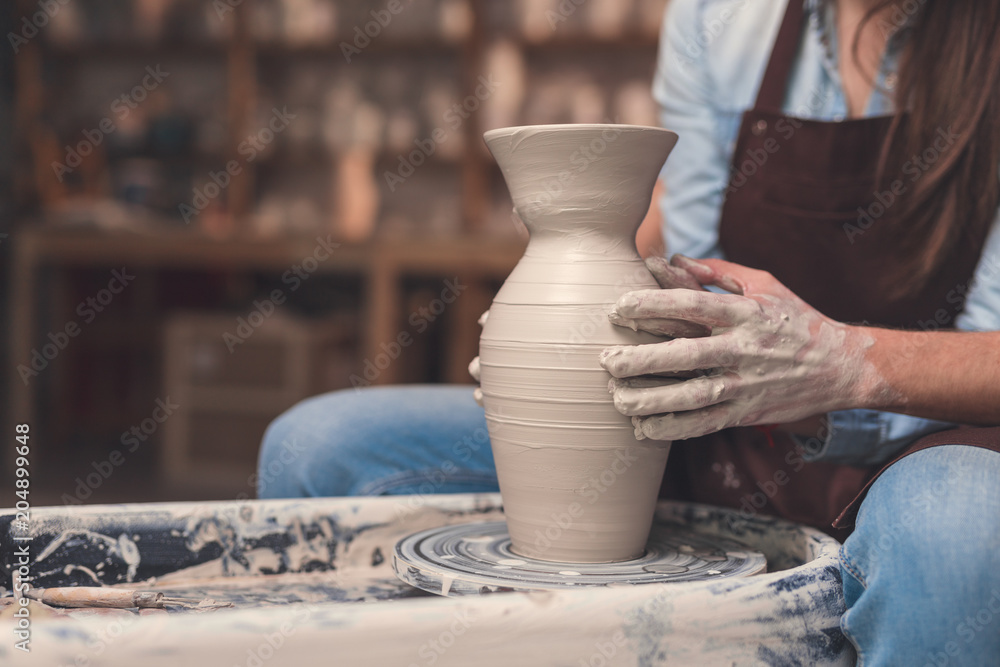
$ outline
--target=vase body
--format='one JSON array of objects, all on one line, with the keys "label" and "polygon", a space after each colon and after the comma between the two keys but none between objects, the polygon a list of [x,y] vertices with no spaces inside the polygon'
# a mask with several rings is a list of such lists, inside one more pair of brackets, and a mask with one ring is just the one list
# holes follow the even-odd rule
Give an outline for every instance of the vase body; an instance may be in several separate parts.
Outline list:
[{"label": "vase body", "polygon": [[531,234],[527,250],[493,301],[480,341],[481,385],[489,432],[513,551],[530,558],[560,562],[614,562],[638,557],[644,552],[670,443],[636,439],[630,418],[616,411],[608,387],[610,376],[599,364],[598,355],[607,346],[660,342],[660,338],[610,324],[607,315],[614,302],[627,291],[659,288],[635,249],[635,234],[646,212],[659,171],[678,135],[663,129],[617,125],[556,125],[507,128],[487,132],[484,139],[501,169],[519,215]]}]

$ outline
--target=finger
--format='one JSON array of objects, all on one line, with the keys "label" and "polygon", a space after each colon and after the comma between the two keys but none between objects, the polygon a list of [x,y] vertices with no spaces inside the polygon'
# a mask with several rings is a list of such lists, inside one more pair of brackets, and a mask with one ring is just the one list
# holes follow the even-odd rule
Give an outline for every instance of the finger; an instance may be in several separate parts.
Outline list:
[{"label": "finger", "polygon": [[760,306],[753,300],[741,296],[683,289],[669,290],[639,290],[629,292],[621,296],[610,311],[623,319],[679,319],[711,326],[731,327],[746,321],[759,311]]},{"label": "finger", "polygon": [[668,260],[661,256],[655,255],[645,259],[645,264],[647,268],[654,277],[661,288],[668,289],[680,288],[696,290],[705,290],[697,279],[684,269],[676,266],[672,266]]},{"label": "finger", "polygon": [[698,437],[717,432],[738,424],[738,409],[731,402],[725,402],[699,410],[643,417],[636,416],[632,418],[636,439],[644,439],[674,441]]},{"label": "finger", "polygon": [[[745,286],[735,276],[721,272],[712,265],[706,262],[697,261],[683,255],[675,254],[670,261],[673,266],[685,270],[695,278],[702,285],[713,285],[737,295],[743,295],[746,291]],[[732,263],[719,261],[719,263],[733,267],[746,268]]]},{"label": "finger", "polygon": [[470,363],[468,369],[470,374],[477,383],[481,382],[481,374],[480,357],[476,356]]},{"label": "finger", "polygon": [[633,319],[625,318],[613,310],[609,315],[609,319],[613,324],[629,328],[635,331],[641,330],[660,336],[667,336],[675,338],[689,338],[709,336],[712,330],[704,325],[681,320],[656,318],[652,319]]},{"label": "finger", "polygon": [[484,407],[484,399],[482,389],[479,387],[475,387],[473,395],[475,401],[480,407]]},{"label": "finger", "polygon": [[604,349],[599,356],[599,363],[614,377],[618,378],[730,367],[737,361],[736,347],[728,334],[703,338],[684,338],[652,344],[625,346],[613,346]]},{"label": "finger", "polygon": [[679,381],[697,377],[702,377],[706,374],[702,371],[687,371],[673,374],[661,375],[640,376],[625,378],[612,378],[608,383],[608,387],[609,393],[613,393],[616,387],[623,386],[628,386],[634,388],[642,388],[663,386],[673,380]]},{"label": "finger", "polygon": [[485,326],[485,324],[489,316],[489,310],[488,310],[483,313],[482,314],[477,321],[478,323],[481,327]]},{"label": "finger", "polygon": [[613,397],[616,410],[628,416],[645,416],[699,410],[729,400],[739,389],[739,376],[734,373],[728,373],[683,380],[662,380],[658,382],[650,382],[644,378],[613,379]]}]

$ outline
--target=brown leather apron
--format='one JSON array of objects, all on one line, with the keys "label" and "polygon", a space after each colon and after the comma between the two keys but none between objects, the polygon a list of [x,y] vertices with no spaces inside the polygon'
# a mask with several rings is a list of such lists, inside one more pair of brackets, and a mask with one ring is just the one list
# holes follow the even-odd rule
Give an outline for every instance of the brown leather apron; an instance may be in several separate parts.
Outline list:
[{"label": "brown leather apron", "polygon": [[[923,290],[906,298],[890,300],[879,286],[886,272],[899,260],[888,224],[878,224],[891,192],[879,193],[876,175],[879,152],[891,124],[891,116],[828,122],[793,118],[782,113],[788,78],[799,47],[804,25],[804,0],[790,0],[753,109],[744,114],[732,162],[730,182],[720,221],[720,242],[727,260],[767,271],[823,313],[839,321],[915,329],[948,327],[961,311],[964,292],[971,281],[986,238],[987,228],[966,235]],[[805,462],[790,437],[781,433],[767,434],[755,428],[733,428],[708,436],[674,443],[665,479],[665,496],[734,507],[746,515],[771,514],[817,527],[843,539],[869,483],[876,477],[877,469]],[[907,454],[930,445],[971,444],[1000,451],[1000,429],[963,429],[935,435],[913,444]],[[860,216],[859,207],[870,211],[871,221]],[[830,526],[849,503],[838,523],[836,531]]]}]

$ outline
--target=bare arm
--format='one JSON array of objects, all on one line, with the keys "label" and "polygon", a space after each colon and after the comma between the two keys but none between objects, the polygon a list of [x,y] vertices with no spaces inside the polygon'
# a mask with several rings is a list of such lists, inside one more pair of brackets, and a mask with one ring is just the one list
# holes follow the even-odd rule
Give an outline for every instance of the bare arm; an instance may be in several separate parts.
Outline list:
[{"label": "bare arm", "polygon": [[865,356],[884,380],[884,385],[859,398],[859,405],[851,406],[898,412],[926,418],[985,426],[1000,425],[1000,332],[983,332],[979,333],[946,331],[920,332],[879,329],[864,329],[875,340]]}]

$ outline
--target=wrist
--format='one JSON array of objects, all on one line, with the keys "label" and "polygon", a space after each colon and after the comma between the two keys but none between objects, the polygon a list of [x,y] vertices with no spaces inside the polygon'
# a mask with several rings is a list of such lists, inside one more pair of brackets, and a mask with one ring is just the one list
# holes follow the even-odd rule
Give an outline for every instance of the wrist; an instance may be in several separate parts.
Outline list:
[{"label": "wrist", "polygon": [[844,403],[839,409],[859,409],[882,410],[890,409],[899,405],[902,397],[890,384],[882,371],[885,366],[887,352],[898,346],[899,342],[896,338],[901,332],[858,325],[849,325],[845,348],[847,356],[845,367],[853,370],[850,375]]}]

